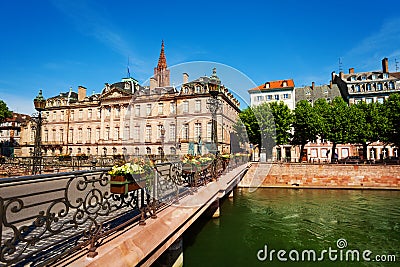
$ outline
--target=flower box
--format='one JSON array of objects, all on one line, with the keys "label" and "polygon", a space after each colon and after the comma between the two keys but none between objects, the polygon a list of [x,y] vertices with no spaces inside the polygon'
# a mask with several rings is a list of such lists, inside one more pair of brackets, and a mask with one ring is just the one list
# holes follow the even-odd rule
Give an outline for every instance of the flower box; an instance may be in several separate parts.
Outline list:
[{"label": "flower box", "polygon": [[192,164],[187,163],[183,165],[182,170],[183,172],[188,173],[193,173],[197,171],[197,166],[193,164]]},{"label": "flower box", "polygon": [[110,187],[110,192],[114,194],[126,194],[129,192],[137,190],[146,186],[145,174],[130,174],[128,175],[123,175],[111,176],[110,183],[109,181]]}]

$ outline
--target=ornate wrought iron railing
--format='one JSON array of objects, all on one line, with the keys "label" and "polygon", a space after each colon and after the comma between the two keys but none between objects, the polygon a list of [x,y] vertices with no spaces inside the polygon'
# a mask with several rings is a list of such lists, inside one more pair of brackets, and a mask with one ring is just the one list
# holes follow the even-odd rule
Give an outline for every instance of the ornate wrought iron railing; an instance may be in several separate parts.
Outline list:
[{"label": "ornate wrought iron railing", "polygon": [[[209,166],[185,174],[183,162],[174,162],[164,162],[155,164],[154,170],[147,174],[145,185],[141,188],[125,194],[114,194],[110,192],[110,177],[108,173],[110,168],[91,170],[18,177],[0,179],[0,230],[1,234],[0,251],[0,265],[21,265],[40,266],[54,264],[58,260],[86,249],[88,257],[93,257],[97,254],[96,249],[106,237],[129,225],[136,224],[143,225],[148,217],[155,218],[158,211],[177,201],[187,194],[192,194],[196,187],[204,183],[193,183],[193,177],[206,182],[212,178]],[[218,168],[219,174],[234,167],[234,160],[231,167],[219,159]]]}]

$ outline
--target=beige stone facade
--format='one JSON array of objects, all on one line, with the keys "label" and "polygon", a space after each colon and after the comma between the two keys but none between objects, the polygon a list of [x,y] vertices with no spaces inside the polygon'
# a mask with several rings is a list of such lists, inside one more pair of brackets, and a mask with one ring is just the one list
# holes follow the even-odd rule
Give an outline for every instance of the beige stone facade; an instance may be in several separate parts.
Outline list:
[{"label": "beige stone facade", "polygon": [[[207,108],[207,101],[210,97],[209,89],[210,77],[203,77],[188,83],[188,75],[184,73],[184,82],[179,89],[169,86],[169,71],[166,66],[163,44],[162,49],[154,77],[150,81],[150,86],[142,87],[135,79],[128,77],[119,82],[112,84],[106,84],[101,93],[87,96],[85,87],[79,87],[77,93],[71,91],[47,99],[46,108],[43,114],[46,119],[42,129],[42,147],[45,155],[53,155],[66,154],[107,155],[126,154],[130,155],[159,154],[163,152],[167,154],[207,153],[211,140],[211,114]],[[230,152],[230,136],[233,131],[233,124],[237,121],[239,110],[239,102],[224,86],[220,84],[218,98],[222,104],[217,116],[219,152]],[[23,154],[28,155],[33,152],[34,134],[28,124],[22,135]]]}]

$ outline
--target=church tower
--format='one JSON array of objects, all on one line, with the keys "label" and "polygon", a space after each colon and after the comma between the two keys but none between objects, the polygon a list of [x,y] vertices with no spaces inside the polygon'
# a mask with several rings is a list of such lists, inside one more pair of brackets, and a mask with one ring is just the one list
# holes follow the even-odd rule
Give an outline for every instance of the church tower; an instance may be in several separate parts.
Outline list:
[{"label": "church tower", "polygon": [[164,45],[164,41],[162,41],[161,50],[159,58],[157,67],[154,68],[154,77],[157,82],[157,87],[163,87],[170,86],[170,72],[167,68],[166,57],[165,58]]}]

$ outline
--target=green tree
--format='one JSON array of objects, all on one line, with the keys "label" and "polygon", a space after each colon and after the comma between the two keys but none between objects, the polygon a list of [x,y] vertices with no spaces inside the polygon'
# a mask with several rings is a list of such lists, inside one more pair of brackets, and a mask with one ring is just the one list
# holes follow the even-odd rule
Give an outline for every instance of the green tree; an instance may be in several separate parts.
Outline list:
[{"label": "green tree", "polygon": [[[240,142],[244,142],[247,141],[246,138],[246,134],[249,142],[260,145],[261,141],[260,130],[258,122],[251,107],[248,107],[240,112],[238,121],[235,123],[234,128],[236,131],[238,135],[239,139]],[[244,132],[243,125],[245,128],[245,134]]]},{"label": "green tree", "polygon": [[382,104],[376,103],[371,103],[367,104],[364,102],[360,102],[360,103],[350,106],[348,115],[349,119],[349,142],[361,144],[363,148],[363,158],[367,160],[367,149],[368,145],[374,142],[379,141],[385,141],[385,135],[386,129],[388,125],[388,121],[382,109]]},{"label": "green tree", "polygon": [[276,128],[273,114],[269,104],[265,102],[260,105],[256,106],[252,108],[256,119],[259,125],[261,142],[261,149],[265,149],[266,155],[269,159],[272,154],[272,149],[275,145],[276,139]]},{"label": "green tree", "polygon": [[317,139],[318,135],[318,120],[317,115],[315,111],[309,102],[305,100],[300,100],[296,105],[294,112],[294,118],[292,126],[294,131],[292,141],[291,141],[293,145],[300,145],[300,156],[299,161],[301,162],[303,158],[304,154],[304,149],[305,145],[309,142]]},{"label": "green tree", "polygon": [[400,128],[400,93],[395,93],[397,94],[393,94],[384,102],[383,107],[384,114],[385,114],[388,121],[387,122],[387,130],[384,134],[388,142],[396,146],[396,147],[400,147],[400,131],[399,126]]},{"label": "green tree", "polygon": [[6,118],[12,118],[12,113],[8,108],[6,104],[3,100],[0,100],[0,123],[5,121]]},{"label": "green tree", "polygon": [[293,115],[291,111],[288,106],[281,101],[279,102],[272,102],[268,104],[271,111],[274,118],[276,135],[275,138],[275,143],[278,145],[288,144],[290,141],[291,134],[290,133],[291,125],[293,121]]},{"label": "green tree", "polygon": [[329,109],[329,115],[327,116],[326,133],[326,138],[332,142],[332,147],[331,152],[332,150],[331,160],[334,161],[335,159],[335,152],[337,144],[346,144],[349,140],[349,120],[348,116],[349,112],[349,108],[347,104],[342,97],[336,97],[332,102]]},{"label": "green tree", "polygon": [[313,108],[315,112],[316,118],[316,128],[319,138],[326,140],[328,139],[327,137],[329,133],[329,125],[328,123],[329,117],[331,113],[330,109],[331,107],[330,105],[325,98],[321,98],[316,100]]}]

